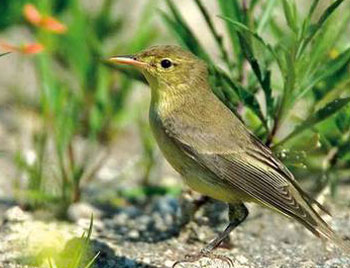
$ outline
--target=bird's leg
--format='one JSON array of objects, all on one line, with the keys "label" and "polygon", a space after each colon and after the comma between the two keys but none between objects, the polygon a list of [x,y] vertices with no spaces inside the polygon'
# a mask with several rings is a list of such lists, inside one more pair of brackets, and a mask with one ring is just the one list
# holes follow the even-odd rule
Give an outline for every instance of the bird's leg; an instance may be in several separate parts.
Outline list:
[{"label": "bird's leg", "polygon": [[180,200],[181,212],[181,216],[179,220],[179,223],[181,227],[183,227],[193,220],[194,216],[198,210],[210,200],[210,198],[206,196],[200,195],[201,196],[196,195],[190,190],[183,193],[182,196]]},{"label": "bird's leg", "polygon": [[229,219],[229,224],[223,232],[221,233],[212,241],[197,254],[190,255],[186,255],[185,259],[174,263],[173,267],[180,263],[187,262],[194,262],[204,257],[212,259],[219,259],[229,263],[229,266],[233,265],[232,260],[227,257],[220,255],[213,254],[212,251],[219,246],[224,239],[229,236],[230,232],[243,222],[247,218],[248,214],[248,210],[243,203],[239,204],[229,204],[229,213],[228,211]]}]

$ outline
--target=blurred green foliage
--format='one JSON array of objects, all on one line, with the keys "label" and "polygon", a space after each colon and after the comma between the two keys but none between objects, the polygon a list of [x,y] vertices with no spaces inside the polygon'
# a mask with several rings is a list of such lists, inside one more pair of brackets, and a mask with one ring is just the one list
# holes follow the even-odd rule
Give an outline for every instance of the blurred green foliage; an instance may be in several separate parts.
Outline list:
[{"label": "blurred green foliage", "polygon": [[[18,0],[14,1],[8,0],[3,0],[1,1],[0,10],[0,31],[3,30],[8,27],[16,24],[23,23],[24,21],[22,14],[23,8],[24,5],[30,3],[38,4],[39,1],[31,0]],[[52,1],[51,6],[52,4],[52,10],[53,14],[55,14],[59,13],[67,8],[69,1],[70,0],[54,0],[56,1]]]},{"label": "blurred green foliage", "polygon": [[[111,143],[120,129],[125,113],[125,104],[132,88],[132,80],[125,76],[112,74],[111,70],[103,64],[104,55],[112,55],[126,48],[134,51],[150,45],[157,36],[152,25],[152,14],[154,10],[155,1],[149,1],[144,7],[132,38],[123,38],[125,32],[129,31],[130,18],[126,15],[112,16],[112,6],[118,1],[106,0],[98,4],[98,10],[86,10],[78,0],[66,1],[35,0],[31,1],[14,1],[10,0],[1,5],[0,24],[2,28],[20,23],[30,29],[36,41],[44,45],[45,51],[36,56],[35,67],[40,88],[40,100],[35,108],[41,125],[39,130],[31,134],[35,159],[33,163],[27,161],[24,151],[20,147],[15,157],[18,168],[23,171],[28,179],[28,185],[23,189],[18,189],[19,198],[30,207],[35,208],[49,204],[59,204],[59,212],[64,215],[70,203],[80,201],[82,183],[91,181],[107,159]],[[50,16],[54,15],[64,23],[68,30],[63,34],[54,34],[42,28],[25,23],[21,13],[25,3],[32,3],[42,15]],[[152,149],[148,138],[144,135],[143,140],[146,161],[145,178],[149,175],[154,161]],[[13,15],[1,16],[1,12],[10,13]]]},{"label": "blurred green foliage", "polygon": [[93,226],[93,216],[91,216],[89,228],[86,233],[85,231],[80,238],[77,237],[67,241],[64,250],[58,254],[56,252],[55,256],[45,256],[49,261],[49,268],[86,268],[97,267],[94,264],[101,252],[97,252],[94,256],[93,253],[93,249],[91,245],[91,237]]},{"label": "blurred green foliage", "polygon": [[[181,45],[185,46],[208,63],[210,70],[210,79],[214,91],[225,104],[242,118],[242,120],[296,172],[301,172],[304,178],[314,178],[315,190],[319,191],[331,183],[334,189],[341,177],[338,171],[342,169],[350,170],[349,152],[350,144],[348,123],[350,96],[349,82],[350,54],[348,25],[350,21],[349,4],[341,0],[333,1],[329,6],[322,9],[318,0],[313,0],[308,6],[296,4],[294,0],[277,1],[273,0],[259,1],[216,0],[222,14],[218,17],[224,21],[226,27],[224,34],[219,33],[213,21],[215,17],[208,10],[204,1],[194,0],[217,46],[219,60],[206,51],[172,0],[166,0],[170,12],[161,12],[164,21],[177,37]],[[307,114],[302,116],[298,115],[299,110]],[[284,130],[286,126],[293,129]]]},{"label": "blurred green foliage", "polygon": [[[159,11],[165,25],[182,45],[207,62],[210,70],[210,82],[215,93],[258,136],[294,171],[298,178],[313,178],[315,192],[319,192],[329,184],[335,192],[336,186],[350,174],[350,78],[349,73],[350,63],[349,32],[347,26],[350,20],[349,3],[342,0],[332,1],[328,7],[315,0],[308,4],[297,5],[294,0],[257,0],[249,1],[227,0],[216,0],[221,14],[212,14],[203,0],[192,0],[199,10],[217,48],[217,53],[208,52],[186,21],[173,0],[166,0],[167,11]],[[146,82],[140,74],[130,69],[102,63],[104,55],[131,53],[146,48],[159,36],[152,22],[156,10],[156,1],[148,1],[137,21],[136,30],[130,38],[125,39],[124,35],[130,30],[130,14],[121,14],[117,17],[111,15],[117,0],[105,0],[98,4],[96,10],[86,10],[78,0],[65,1],[35,0],[3,0],[0,6],[0,31],[14,25],[28,28],[36,40],[44,45],[46,51],[35,57],[35,68],[40,88],[40,98],[34,109],[40,120],[40,129],[31,133],[35,162],[28,161],[21,147],[14,158],[18,168],[28,179],[28,185],[18,189],[19,199],[33,208],[59,203],[60,212],[65,213],[67,207],[81,198],[82,183],[91,181],[108,157],[110,145],[121,127],[125,112],[125,106],[134,80]],[[141,120],[137,122],[143,148],[140,166],[144,176],[141,187],[124,193],[125,197],[146,194],[162,192],[150,182],[156,161],[155,146],[147,124]],[[29,24],[22,18],[23,6],[28,3],[34,4],[42,14],[54,16],[64,23],[68,30],[64,35],[57,35]],[[217,28],[215,20],[221,20],[225,27],[222,34]],[[111,74],[111,68],[119,70],[119,75]]]},{"label": "blurred green foliage", "polygon": [[75,236],[71,238],[65,237],[63,235],[62,230],[56,229],[50,232],[40,229],[36,230],[36,235],[44,240],[38,242],[34,240],[26,243],[25,247],[29,247],[24,252],[22,256],[17,260],[20,264],[32,267],[66,268],[86,268],[97,267],[96,263],[100,254],[100,252],[95,251],[91,242],[91,238],[93,227],[93,216],[91,216],[89,228],[79,237]]}]

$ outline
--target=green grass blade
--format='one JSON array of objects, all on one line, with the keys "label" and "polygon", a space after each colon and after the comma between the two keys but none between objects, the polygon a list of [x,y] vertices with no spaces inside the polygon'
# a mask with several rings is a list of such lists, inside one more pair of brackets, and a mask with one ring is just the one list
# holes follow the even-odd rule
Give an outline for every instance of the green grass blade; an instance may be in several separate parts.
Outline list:
[{"label": "green grass blade", "polygon": [[195,54],[203,59],[209,63],[211,63],[211,59],[199,42],[184,20],[174,4],[171,0],[165,0],[171,12],[173,19],[166,13],[161,11],[161,15],[164,21],[168,26],[176,35],[181,43]]},{"label": "green grass blade", "polygon": [[260,20],[259,21],[257,28],[257,34],[260,35],[263,31],[265,28],[265,27],[269,22],[272,16],[272,12],[276,4],[276,0],[268,0],[268,1],[263,11],[263,13]]},{"label": "green grass blade", "polygon": [[232,64],[230,63],[229,56],[224,46],[223,42],[223,38],[217,31],[211,19],[209,14],[204,6],[201,1],[202,0],[195,0],[195,2],[197,5],[206,22],[211,33],[214,38],[219,49],[221,53],[221,56],[224,61],[229,69],[232,69]]},{"label": "green grass blade", "polygon": [[307,86],[303,89],[300,92],[296,97],[296,101],[300,99],[310,90],[318,83],[328,77],[329,77],[335,73],[340,69],[345,66],[345,65],[350,63],[350,48],[348,48],[335,59],[332,60],[327,62],[322,66],[319,68],[312,81],[309,81]]},{"label": "green grass blade", "polygon": [[93,214],[91,214],[90,221],[90,223],[87,235],[86,234],[86,238],[87,244],[90,239],[92,232],[93,227],[93,223],[94,219],[93,218]]},{"label": "green grass blade", "polygon": [[296,17],[295,3],[293,0],[293,6],[291,6],[288,0],[282,0],[282,4],[285,18],[286,18],[287,24],[292,31],[296,34],[298,33],[298,27]]},{"label": "green grass blade", "polygon": [[89,262],[84,268],[88,268],[92,267],[92,266],[100,254],[100,252],[98,252]]},{"label": "green grass blade", "polygon": [[7,52],[0,54],[0,57],[4,56],[11,53],[12,52]]},{"label": "green grass blade", "polygon": [[318,27],[320,28],[328,18],[340,5],[344,0],[338,0],[336,1],[328,7],[325,11],[321,16],[318,22],[317,23]]},{"label": "green grass blade", "polygon": [[308,19],[310,20],[314,13],[314,11],[315,11],[318,4],[320,0],[313,0],[312,4],[311,5],[308,13],[307,18]]},{"label": "green grass blade", "polygon": [[[224,16],[229,18],[235,21],[243,22],[243,17],[242,19],[241,13],[242,13],[239,5],[239,1],[235,0],[228,1],[226,0],[218,0],[219,7],[221,12]],[[236,30],[232,27],[228,21],[226,21],[226,29],[228,33],[231,43],[235,57],[236,62],[240,69],[243,61],[242,53],[241,52],[240,45]]]},{"label": "green grass blade", "polygon": [[243,33],[247,33],[254,37],[254,38],[268,50],[277,62],[280,68],[282,68],[281,63],[278,56],[272,46],[264,41],[264,39],[257,33],[251,30],[245,25],[237,21],[235,21],[228,17],[220,16],[218,16],[222,19],[230,23],[236,31]]},{"label": "green grass blade", "polygon": [[329,103],[324,107],[317,111],[306,119],[304,122],[297,127],[286,137],[281,141],[274,146],[274,147],[278,147],[297,135],[298,135],[304,131],[313,127],[317,124],[323,121],[331,116],[337,112],[349,103],[350,103],[350,98],[341,98],[333,101]]},{"label": "green grass blade", "polygon": [[335,11],[342,3],[345,0],[336,0],[325,10],[316,24],[313,24],[308,27],[308,33],[307,35],[300,46],[299,50],[296,57],[300,57],[304,51],[307,46],[316,34],[322,27],[327,20]]},{"label": "green grass blade", "polygon": [[[254,55],[254,51],[248,39],[247,41],[246,35],[247,33],[254,36],[259,42],[263,44],[265,48],[266,48],[274,55],[275,55],[273,50],[271,46],[267,45],[264,41],[259,35],[252,31],[244,25],[236,21],[232,21],[230,18],[224,17],[220,17],[228,21],[237,29],[240,43],[241,49],[245,57],[250,64],[252,69],[258,80],[265,94],[266,101],[268,109],[268,113],[271,115],[273,114],[274,110],[271,85],[270,76],[270,71],[267,70],[263,71],[258,61]],[[258,113],[256,114],[261,114],[261,111],[254,111]]]}]

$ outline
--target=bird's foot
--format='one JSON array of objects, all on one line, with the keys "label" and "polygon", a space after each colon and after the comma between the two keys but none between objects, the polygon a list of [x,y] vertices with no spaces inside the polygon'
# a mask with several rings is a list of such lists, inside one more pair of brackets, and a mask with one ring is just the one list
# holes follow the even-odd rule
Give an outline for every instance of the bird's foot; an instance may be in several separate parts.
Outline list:
[{"label": "bird's foot", "polygon": [[185,263],[193,263],[203,258],[207,258],[213,260],[220,260],[228,264],[228,267],[234,267],[234,263],[233,262],[230,258],[223,255],[213,254],[213,253],[203,250],[199,253],[195,254],[187,254],[183,260],[176,261],[173,265],[172,268],[175,268],[178,264]]}]

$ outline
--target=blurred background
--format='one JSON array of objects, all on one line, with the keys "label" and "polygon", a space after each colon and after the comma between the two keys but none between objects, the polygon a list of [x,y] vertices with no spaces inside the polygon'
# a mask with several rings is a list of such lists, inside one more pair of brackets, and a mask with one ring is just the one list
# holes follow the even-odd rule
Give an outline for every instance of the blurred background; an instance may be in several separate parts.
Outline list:
[{"label": "blurred background", "polygon": [[188,49],[206,61],[210,70],[210,81],[218,97],[245,122],[247,126],[272,149],[315,197],[327,191],[336,199],[338,186],[350,184],[350,47],[350,4],[346,1],[337,1],[249,0],[176,1],[144,0],[105,0],[101,1],[65,0],[2,0],[0,4],[0,53],[12,52],[0,57],[0,198],[0,205],[14,202],[29,211],[42,211],[57,219],[67,219],[67,212],[72,204],[83,201],[105,209],[114,209],[147,203],[154,196],[178,197],[183,189],[178,176],[164,160],[157,147],[150,131],[147,119],[150,93],[142,77],[133,70],[108,64],[103,60],[114,55],[132,54],[155,44],[178,44]]}]

